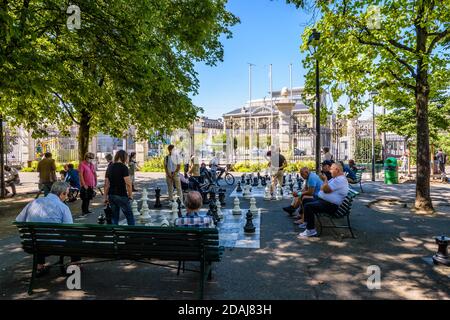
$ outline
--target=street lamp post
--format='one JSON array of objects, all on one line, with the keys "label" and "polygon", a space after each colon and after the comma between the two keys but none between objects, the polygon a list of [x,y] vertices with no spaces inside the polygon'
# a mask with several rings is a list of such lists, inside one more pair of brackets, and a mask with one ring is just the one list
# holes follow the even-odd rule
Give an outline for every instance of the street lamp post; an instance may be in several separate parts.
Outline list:
[{"label": "street lamp post", "polygon": [[[319,70],[319,61],[316,55],[315,77],[316,89],[316,105],[315,109],[316,117],[316,141],[315,146],[316,150],[315,152],[316,172],[319,173],[320,169],[320,147],[321,143],[320,139],[321,137],[320,132],[321,134],[320,125],[320,93]],[[315,54],[320,38],[320,33],[315,29],[314,29],[308,40],[308,46],[312,54]]]},{"label": "street lamp post", "polygon": [[375,109],[374,98],[376,94],[377,96],[377,91],[372,91],[370,92],[372,103],[372,149],[371,153],[372,163],[372,167],[371,180],[374,181],[375,181]]},{"label": "street lamp post", "polygon": [[3,117],[0,113],[0,197],[1,199],[5,198],[5,194],[4,167],[4,154],[3,127]]}]

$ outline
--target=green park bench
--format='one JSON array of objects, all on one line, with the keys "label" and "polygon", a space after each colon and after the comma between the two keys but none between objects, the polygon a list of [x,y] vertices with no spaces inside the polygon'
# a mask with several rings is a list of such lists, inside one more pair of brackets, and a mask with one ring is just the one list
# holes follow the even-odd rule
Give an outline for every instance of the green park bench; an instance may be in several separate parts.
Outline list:
[{"label": "green park bench", "polygon": [[[341,204],[336,212],[332,214],[326,213],[317,213],[316,216],[319,223],[319,231],[318,235],[321,236],[323,228],[345,228],[349,229],[353,239],[355,237],[353,231],[350,224],[350,217],[352,205],[353,200],[355,196],[359,194],[357,191],[350,189],[342,204]],[[347,225],[336,225],[334,222],[335,219],[344,219],[344,217],[347,221]],[[321,220],[321,216],[325,216],[329,218],[331,225],[323,225]]]},{"label": "green park bench", "polygon": [[[219,237],[218,230],[214,228],[157,227],[86,224],[64,224],[48,223],[14,222],[19,231],[23,250],[27,253],[33,255],[32,275],[30,280],[28,294],[33,294],[33,282],[36,276],[37,266],[37,255],[70,256],[85,258],[93,258],[108,259],[99,262],[118,260],[129,260],[178,269],[179,276],[181,266],[186,261],[200,262],[200,270],[188,270],[200,273],[200,290],[199,297],[203,300],[205,280],[211,280],[212,262],[220,262],[224,248],[219,246]],[[178,267],[151,262],[151,260],[162,261],[178,261]],[[97,263],[97,261],[84,263]],[[65,266],[60,264],[61,269]]]}]

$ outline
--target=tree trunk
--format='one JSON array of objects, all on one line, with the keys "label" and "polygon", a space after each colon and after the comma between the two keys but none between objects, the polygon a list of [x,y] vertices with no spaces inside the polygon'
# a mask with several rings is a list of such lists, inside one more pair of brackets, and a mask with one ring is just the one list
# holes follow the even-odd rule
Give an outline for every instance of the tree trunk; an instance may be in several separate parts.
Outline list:
[{"label": "tree trunk", "polygon": [[[429,94],[430,90],[428,82],[428,66],[422,57],[418,59],[415,96],[416,100],[416,114],[417,120],[416,124],[417,136],[417,162],[416,185],[416,192],[415,209],[420,213],[432,213],[434,210],[432,204],[430,193],[430,151],[429,134],[428,111]],[[418,36],[418,46],[420,49],[425,48],[426,42],[426,34],[419,29]],[[425,52],[425,50],[420,51]]]},{"label": "tree trunk", "polygon": [[78,153],[80,163],[84,158],[85,154],[88,152],[90,137],[90,126],[89,122],[90,120],[90,116],[88,112],[84,110],[81,113],[79,128],[78,137]]}]

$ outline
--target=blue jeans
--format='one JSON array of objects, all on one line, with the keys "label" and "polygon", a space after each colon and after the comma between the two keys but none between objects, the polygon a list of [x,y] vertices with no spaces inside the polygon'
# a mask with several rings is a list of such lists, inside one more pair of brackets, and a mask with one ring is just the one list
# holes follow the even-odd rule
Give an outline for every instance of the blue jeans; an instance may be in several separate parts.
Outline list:
[{"label": "blue jeans", "polygon": [[112,224],[118,225],[119,221],[120,214],[120,210],[121,208],[127,220],[127,224],[130,225],[135,225],[135,222],[133,214],[131,208],[130,201],[127,196],[109,195],[109,200],[112,211]]}]

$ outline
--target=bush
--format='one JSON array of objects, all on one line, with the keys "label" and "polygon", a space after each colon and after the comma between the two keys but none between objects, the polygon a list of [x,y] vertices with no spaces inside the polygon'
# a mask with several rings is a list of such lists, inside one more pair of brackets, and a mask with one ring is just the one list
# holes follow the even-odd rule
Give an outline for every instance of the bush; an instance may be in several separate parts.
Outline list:
[{"label": "bush", "polygon": [[[31,163],[31,167],[25,167],[20,170],[22,172],[36,172],[38,163],[38,161],[32,161]],[[64,169],[64,164],[66,164],[67,163],[62,163],[56,162],[56,173],[58,173],[62,170]],[[77,169],[78,169],[79,163],[78,161],[71,161],[73,162],[68,162],[74,164],[74,168]]]},{"label": "bush", "polygon": [[[144,164],[139,171],[142,172],[164,172],[164,155],[160,155],[162,156],[157,156],[150,159],[144,163]],[[181,164],[180,168],[180,172],[184,173],[184,164]]]},{"label": "bush", "polygon": [[[231,171],[238,172],[259,172],[263,171],[267,169],[267,162],[254,162],[245,161],[241,162],[238,162],[232,165]],[[285,170],[287,172],[297,172],[303,167],[307,167],[315,171],[315,161],[298,161],[296,162],[292,162],[288,163],[288,165]]]}]

